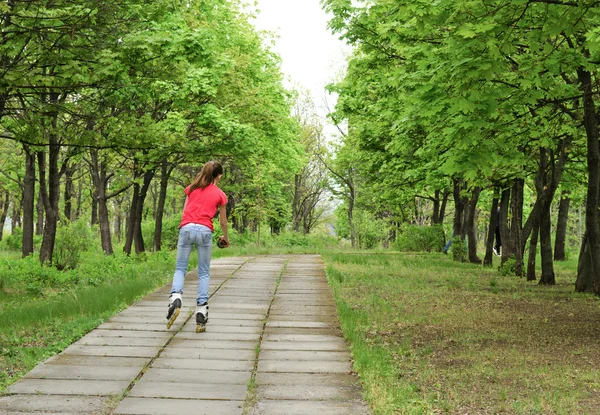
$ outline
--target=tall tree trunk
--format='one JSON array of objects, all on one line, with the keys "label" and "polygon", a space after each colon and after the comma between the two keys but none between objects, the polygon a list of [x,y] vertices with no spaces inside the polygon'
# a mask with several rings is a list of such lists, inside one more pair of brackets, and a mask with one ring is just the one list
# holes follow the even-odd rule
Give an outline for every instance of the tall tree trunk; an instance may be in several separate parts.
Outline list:
[{"label": "tall tree trunk", "polygon": [[436,189],[434,194],[433,203],[433,209],[431,219],[431,225],[435,225],[439,223],[440,207],[441,202],[440,197],[440,190]]},{"label": "tall tree trunk", "polygon": [[569,192],[563,192],[563,194],[560,201],[558,215],[556,231],[554,255],[554,261],[564,261],[566,258],[565,252],[566,238],[567,227],[569,210],[570,206],[570,201]]},{"label": "tall tree trunk", "polygon": [[586,210],[586,234],[580,252],[576,287],[577,291],[591,291],[600,296],[600,213],[598,208],[600,200],[600,150],[598,120],[593,97],[592,80],[591,73],[583,68],[577,70],[580,86],[583,91],[584,123],[587,139],[588,180]]},{"label": "tall tree trunk", "polygon": [[[23,215],[22,257],[25,257],[33,253],[34,247],[33,239],[34,233],[34,209],[35,187],[35,155],[26,146],[24,147],[26,160],[22,203]],[[16,224],[16,222],[13,218],[13,228]]]},{"label": "tall tree trunk", "polygon": [[98,196],[95,188],[91,190],[91,225],[93,226],[99,223],[98,212]]},{"label": "tall tree trunk", "polygon": [[515,274],[518,276],[523,276],[523,250],[521,249],[522,231],[523,201],[524,179],[516,179],[512,187],[511,196],[511,209],[510,236],[511,246],[514,252],[516,261],[515,270]]},{"label": "tall tree trunk", "polygon": [[539,284],[551,285],[555,285],[555,277],[553,265],[551,234],[551,200],[545,200],[542,206],[540,217],[540,227],[539,231],[540,237],[540,245],[541,257],[542,273]]},{"label": "tall tree trunk", "polygon": [[508,220],[508,214],[510,202],[510,196],[511,192],[509,188],[502,191],[500,202],[500,222],[499,227],[502,244],[501,251],[501,264],[503,264],[515,253],[511,250],[510,237],[509,227]]},{"label": "tall tree trunk", "polygon": [[9,192],[6,192],[5,195],[4,202],[2,205],[2,212],[0,216],[0,241],[2,240],[3,236],[3,232],[7,217],[9,208],[10,206],[10,196]]},{"label": "tall tree trunk", "polygon": [[477,253],[477,237],[476,214],[476,210],[477,204],[481,190],[481,187],[475,187],[472,192],[471,198],[469,200],[466,209],[466,219],[465,223],[468,240],[468,249],[469,261],[472,263],[481,264],[482,262]]},{"label": "tall tree trunk", "polygon": [[497,194],[494,194],[491,205],[489,225],[487,234],[486,247],[486,252],[483,265],[492,267],[493,257],[493,252],[495,233],[497,222],[498,201],[499,201]]},{"label": "tall tree trunk", "polygon": [[125,238],[124,251],[127,255],[131,255],[131,250],[133,245],[135,216],[137,211],[137,206],[136,206],[139,201],[139,195],[140,187],[139,183],[135,180],[133,187],[133,192],[132,194],[129,212],[126,222],[126,233]]},{"label": "tall tree trunk", "polygon": [[156,207],[155,232],[154,233],[153,249],[156,253],[161,250],[162,229],[162,225],[166,200],[169,178],[174,166],[163,160],[161,167],[161,173],[160,188],[157,206]]},{"label": "tall tree trunk", "polygon": [[74,170],[73,166],[67,166],[65,170],[64,196],[64,220],[68,222],[72,221],[72,203],[74,188],[73,180]]},{"label": "tall tree trunk", "polygon": [[43,235],[44,223],[44,211],[43,198],[41,194],[41,190],[40,188],[36,205],[36,214],[35,235]]},{"label": "tall tree trunk", "polygon": [[124,250],[129,256],[131,253],[131,248],[135,243],[135,249],[138,254],[145,251],[144,243],[141,226],[143,211],[143,205],[151,182],[154,175],[154,171],[147,171],[143,173],[143,183],[141,187],[136,182],[134,185],[134,190],[131,203],[130,213],[128,221],[128,225],[126,241]]},{"label": "tall tree trunk", "polygon": [[460,236],[464,239],[464,222],[465,200],[461,193],[463,189],[463,183],[462,179],[453,179],[454,187],[453,193],[455,209],[453,225],[453,236]]},{"label": "tall tree trunk", "polygon": [[74,220],[78,220],[81,215],[82,208],[83,192],[83,185],[82,180],[78,180],[77,197],[77,205]]},{"label": "tall tree trunk", "polygon": [[538,240],[539,230],[539,220],[536,220],[536,223],[534,223],[533,228],[531,234],[528,257],[527,270],[527,281],[536,281],[536,261]]},{"label": "tall tree trunk", "polygon": [[442,201],[441,203],[439,217],[439,224],[443,224],[444,223],[445,215],[447,204],[449,198],[450,192],[448,189],[445,189],[443,193]]},{"label": "tall tree trunk", "polygon": [[97,219],[99,224],[102,248],[106,255],[113,255],[113,250],[110,229],[110,222],[108,213],[107,198],[106,193],[108,181],[106,164],[104,159],[100,157],[98,149],[90,149],[90,159],[89,163],[93,186],[92,194],[95,196],[96,205],[98,209]]}]

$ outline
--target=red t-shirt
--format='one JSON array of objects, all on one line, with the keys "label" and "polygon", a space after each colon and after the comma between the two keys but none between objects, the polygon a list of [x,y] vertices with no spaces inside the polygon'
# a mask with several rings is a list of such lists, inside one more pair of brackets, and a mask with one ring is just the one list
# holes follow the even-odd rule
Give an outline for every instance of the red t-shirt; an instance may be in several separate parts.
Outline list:
[{"label": "red t-shirt", "polygon": [[184,190],[188,198],[187,203],[183,212],[180,228],[187,224],[192,223],[206,226],[214,232],[213,219],[219,206],[225,206],[228,201],[225,193],[214,184],[210,184],[204,189],[198,188],[189,193],[190,185]]}]

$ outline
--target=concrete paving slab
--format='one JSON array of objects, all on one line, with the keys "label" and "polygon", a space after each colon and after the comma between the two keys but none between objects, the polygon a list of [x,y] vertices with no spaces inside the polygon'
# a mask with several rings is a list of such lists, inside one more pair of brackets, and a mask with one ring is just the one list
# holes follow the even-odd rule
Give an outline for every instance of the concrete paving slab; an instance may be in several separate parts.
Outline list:
[{"label": "concrete paving slab", "polygon": [[41,400],[39,395],[12,395],[0,397],[0,412],[5,413],[10,411],[38,413],[42,411],[47,411],[53,413],[57,412],[68,413],[101,413],[106,407],[106,398],[91,396],[68,396],[50,395],[44,396]]},{"label": "concrete paving slab", "polygon": [[110,357],[98,356],[76,355],[70,355],[62,353],[48,359],[44,364],[59,365],[69,365],[92,366],[100,367],[103,366],[115,367],[113,366],[126,367],[130,367],[143,368],[150,360],[150,358],[126,357]]},{"label": "concrete paving slab", "polygon": [[129,385],[131,381],[117,381],[113,380],[109,381],[99,380],[70,380],[48,379],[32,379],[24,378],[12,385],[8,388],[8,392],[12,394],[32,394],[55,395],[71,395],[94,396],[105,396],[121,394]]},{"label": "concrete paving slab", "polygon": [[84,338],[95,337],[111,337],[134,338],[159,338],[165,340],[165,341],[173,335],[173,333],[168,331],[159,332],[149,331],[142,331],[120,330],[114,330],[102,329],[98,328],[87,334]]},{"label": "concrete paving slab", "polygon": [[159,350],[159,347],[125,346],[88,346],[75,344],[68,347],[63,353],[74,355],[101,356],[128,357],[144,357],[151,358],[155,356]]},{"label": "concrete paving slab", "polygon": [[311,321],[268,321],[265,327],[282,328],[282,327],[289,328],[331,328],[337,326],[331,323]]},{"label": "concrete paving slab", "polygon": [[[166,319],[163,319],[164,323],[156,321],[145,323],[120,323],[104,323],[98,327],[101,329],[114,330],[150,331],[163,332],[169,331],[166,327]],[[188,315],[182,312],[180,316],[171,328],[170,331],[175,331],[182,325],[183,321],[180,321],[183,315]]]},{"label": "concrete paving slab", "polygon": [[264,331],[265,334],[282,334],[305,335],[326,335],[341,336],[342,333],[340,329],[336,328],[307,328],[297,327],[293,328],[283,327],[266,327]]},{"label": "concrete paving slab", "polygon": [[348,350],[348,345],[341,339],[338,341],[304,342],[284,341],[279,342],[269,341],[263,341],[260,346],[262,351],[271,350],[293,350],[297,351],[302,350],[338,351],[339,352]]},{"label": "concrete paving slab", "polygon": [[[206,327],[206,332],[225,333],[237,333],[256,334],[260,334],[262,330],[262,327],[256,326],[252,327],[246,326],[229,326],[214,324],[210,318],[210,313],[209,316],[209,321]],[[196,322],[190,320],[184,327],[182,331],[185,332],[195,332],[196,328]],[[200,336],[205,333],[198,333],[199,337]]]},{"label": "concrete paving slab", "polygon": [[351,365],[350,362],[335,361],[294,361],[290,360],[286,361],[270,360],[259,360],[258,367],[258,372],[275,372],[306,373],[350,373],[351,369]]},{"label": "concrete paving slab", "polygon": [[258,403],[259,413],[262,415],[306,415],[310,414],[327,415],[366,415],[371,414],[365,404],[357,402],[348,403],[344,402],[326,401],[282,401],[266,400]]},{"label": "concrete paving slab", "polygon": [[216,332],[209,330],[200,334],[190,331],[177,333],[175,338],[180,339],[205,340],[233,340],[258,342],[260,338],[260,333],[224,333]]},{"label": "concrete paving slab", "polygon": [[177,358],[190,359],[206,359],[229,360],[242,360],[255,361],[255,350],[226,350],[204,349],[190,348],[183,346],[170,346],[161,353],[161,357],[177,359]]},{"label": "concrete paving slab", "polygon": [[76,365],[52,365],[47,364],[36,366],[33,370],[26,374],[24,378],[51,379],[80,380],[113,380],[132,381],[140,372],[141,368],[137,367],[86,366]]},{"label": "concrete paving slab", "polygon": [[276,385],[283,386],[306,385],[353,385],[357,386],[360,385],[358,378],[348,373],[272,373],[260,372],[256,374],[256,382],[260,385]]},{"label": "concrete paving slab", "polygon": [[349,401],[361,398],[362,388],[355,386],[347,386],[342,384],[334,385],[322,385],[299,384],[295,385],[276,385],[260,386],[257,392],[259,399],[286,400],[302,400],[306,401],[321,400],[328,400]]},{"label": "concrete paving slab", "polygon": [[243,401],[224,401],[167,399],[162,399],[134,398],[128,397],[122,401],[115,411],[115,415],[214,415],[234,415],[241,414]]},{"label": "concrete paving slab", "polygon": [[293,341],[308,342],[331,341],[336,341],[344,338],[338,335],[324,334],[297,334],[293,333],[291,334],[281,333],[277,332],[265,333],[263,337],[263,341]]},{"label": "concrete paving slab", "polygon": [[282,361],[287,360],[293,360],[300,361],[304,360],[309,361],[350,361],[350,353],[347,351],[317,351],[313,350],[307,351],[300,351],[296,350],[292,351],[286,350],[262,350],[259,356],[259,360],[278,360]]},{"label": "concrete paving slab", "polygon": [[74,343],[75,345],[98,346],[152,346],[156,347],[163,346],[168,340],[168,338],[138,337],[113,337],[87,336]]},{"label": "concrete paving slab", "polygon": [[[134,397],[153,398],[197,399],[208,400],[225,400],[229,401],[234,400],[242,401],[246,398],[247,385],[217,384],[204,384],[200,385],[196,384],[160,382],[151,382],[142,378],[131,391],[128,396]],[[177,413],[174,407],[173,414]]]},{"label": "concrete paving slab", "polygon": [[186,383],[198,385],[207,384],[219,384],[242,385],[247,385],[252,373],[250,370],[244,371],[203,370],[175,369],[163,369],[154,367],[144,375],[143,379],[147,381],[156,382]]},{"label": "concrete paving slab", "polygon": [[215,349],[224,350],[228,349],[249,350],[255,350],[258,344],[257,341],[229,341],[225,340],[221,341],[209,340],[203,338],[201,339],[183,339],[176,336],[169,345],[169,347],[182,347],[196,349]]},{"label": "concrete paving slab", "polygon": [[175,358],[159,358],[152,363],[152,368],[171,369],[200,370],[236,371],[251,371],[254,367],[254,360],[230,360],[208,359],[197,359],[183,358],[179,359]]}]

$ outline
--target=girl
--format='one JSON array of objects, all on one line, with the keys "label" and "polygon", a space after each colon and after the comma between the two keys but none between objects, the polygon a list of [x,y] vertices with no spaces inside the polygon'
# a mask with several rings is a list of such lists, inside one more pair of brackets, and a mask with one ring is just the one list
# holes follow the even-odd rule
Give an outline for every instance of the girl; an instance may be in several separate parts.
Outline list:
[{"label": "girl", "polygon": [[221,244],[225,247],[229,246],[226,212],[227,197],[221,189],[217,187],[223,173],[223,168],[221,164],[215,161],[208,161],[191,184],[185,189],[186,199],[183,210],[177,249],[176,269],[174,274],[167,315],[167,328],[170,328],[180,313],[185,276],[192,245],[195,244],[198,254],[198,292],[196,301],[197,305],[196,311],[197,333],[205,331],[208,320],[208,293],[210,276],[209,272],[212,248],[213,220],[218,207],[220,223],[223,234]]}]

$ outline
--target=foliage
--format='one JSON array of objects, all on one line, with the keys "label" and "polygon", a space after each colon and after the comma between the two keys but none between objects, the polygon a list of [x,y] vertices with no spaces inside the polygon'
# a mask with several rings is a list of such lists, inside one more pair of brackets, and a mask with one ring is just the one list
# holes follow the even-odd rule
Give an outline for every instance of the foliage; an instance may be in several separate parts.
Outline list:
[{"label": "foliage", "polygon": [[450,247],[452,257],[454,261],[461,262],[466,262],[468,255],[467,248],[467,244],[465,240],[460,236],[455,236],[452,238],[451,249]]},{"label": "foliage", "polygon": [[429,226],[407,225],[401,229],[400,234],[396,237],[395,246],[399,251],[426,252],[441,252],[444,246],[444,231],[442,225]]},{"label": "foliage", "polygon": [[498,267],[498,270],[501,276],[513,276],[515,275],[516,265],[516,259],[512,256],[502,264]]},{"label": "foliage", "polygon": [[54,266],[59,270],[75,269],[79,265],[82,253],[90,249],[95,240],[92,230],[83,219],[69,223],[58,228],[52,261]]}]

